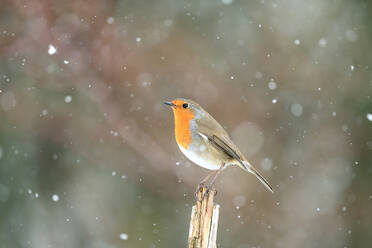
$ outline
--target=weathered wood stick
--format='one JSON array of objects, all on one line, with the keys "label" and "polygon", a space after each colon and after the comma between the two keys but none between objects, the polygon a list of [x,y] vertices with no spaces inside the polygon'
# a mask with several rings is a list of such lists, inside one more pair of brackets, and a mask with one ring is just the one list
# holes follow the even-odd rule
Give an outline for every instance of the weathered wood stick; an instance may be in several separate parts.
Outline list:
[{"label": "weathered wood stick", "polygon": [[218,226],[219,210],[219,205],[214,205],[213,201],[215,193],[216,193],[215,189],[211,188],[208,191],[208,187],[203,186],[198,189],[197,194],[197,200],[196,205],[193,206],[191,216],[189,233],[188,244],[188,248],[216,248],[217,230]]}]

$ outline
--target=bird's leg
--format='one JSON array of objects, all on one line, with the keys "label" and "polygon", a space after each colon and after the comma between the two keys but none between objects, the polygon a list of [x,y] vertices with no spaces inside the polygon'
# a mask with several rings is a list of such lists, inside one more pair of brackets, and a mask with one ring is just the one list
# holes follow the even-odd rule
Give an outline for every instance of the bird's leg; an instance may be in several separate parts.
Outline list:
[{"label": "bird's leg", "polygon": [[[197,193],[200,188],[200,185],[206,181],[213,175],[214,175],[212,179],[208,185],[207,187],[207,191],[203,194],[202,199],[203,199],[205,195],[209,193],[209,191],[212,186],[212,185],[222,170],[224,169],[225,165],[224,163],[218,170],[214,171],[211,173],[200,183],[196,192],[196,196],[197,198]],[[217,191],[215,191],[215,194],[217,194]]]},{"label": "bird's leg", "polygon": [[224,163],[216,172],[214,176],[208,186],[208,188],[211,187],[214,182],[223,169],[224,169],[225,165]]},{"label": "bird's leg", "polygon": [[208,181],[209,178],[217,172],[218,171],[213,171],[207,175],[199,184],[198,186],[200,187],[200,186],[204,185],[205,182]]},{"label": "bird's leg", "polygon": [[197,200],[197,196],[198,192],[203,185],[204,187],[205,182],[208,181],[209,178],[217,172],[218,171],[213,171],[207,175],[198,185],[196,190],[194,194],[196,200]]}]

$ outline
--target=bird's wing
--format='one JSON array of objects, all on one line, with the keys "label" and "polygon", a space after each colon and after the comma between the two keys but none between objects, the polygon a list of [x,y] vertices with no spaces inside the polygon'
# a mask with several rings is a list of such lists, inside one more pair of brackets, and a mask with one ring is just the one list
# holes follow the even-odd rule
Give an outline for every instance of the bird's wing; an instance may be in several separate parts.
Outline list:
[{"label": "bird's wing", "polygon": [[224,152],[232,158],[233,158],[238,161],[242,168],[246,170],[249,170],[243,162],[245,160],[246,160],[237,147],[233,144],[225,130],[220,126],[222,130],[219,130],[220,135],[219,135],[212,133],[208,127],[203,126],[199,126],[198,134],[204,139],[208,139],[207,140],[218,149]]},{"label": "bird's wing", "polygon": [[[198,133],[203,139],[208,141],[218,149],[224,152],[232,158],[233,158],[237,161],[239,166],[243,169],[253,174],[266,186],[269,191],[273,193],[273,189],[264,177],[248,162],[244,156],[237,147],[231,140],[229,136],[225,130],[216,122],[211,121],[207,122],[200,122],[198,126]],[[213,132],[209,130],[216,130]],[[214,120],[212,116],[212,120]]]}]

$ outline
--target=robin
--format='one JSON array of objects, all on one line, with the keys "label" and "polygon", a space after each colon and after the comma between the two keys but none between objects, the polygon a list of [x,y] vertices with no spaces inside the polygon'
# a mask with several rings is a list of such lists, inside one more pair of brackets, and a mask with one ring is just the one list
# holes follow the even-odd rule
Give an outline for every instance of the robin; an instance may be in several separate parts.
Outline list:
[{"label": "robin", "polygon": [[210,177],[214,175],[209,185],[210,187],[223,169],[231,165],[238,166],[244,170],[253,174],[264,184],[269,191],[273,193],[273,189],[267,181],[247,160],[237,147],[231,140],[229,136],[222,126],[206,111],[198,104],[191,100],[179,98],[169,102],[167,101],[163,103],[170,106],[173,110],[175,123],[175,136],[177,144],[184,155],[193,162],[202,167],[213,171],[209,175],[202,180],[200,184],[204,184]]}]

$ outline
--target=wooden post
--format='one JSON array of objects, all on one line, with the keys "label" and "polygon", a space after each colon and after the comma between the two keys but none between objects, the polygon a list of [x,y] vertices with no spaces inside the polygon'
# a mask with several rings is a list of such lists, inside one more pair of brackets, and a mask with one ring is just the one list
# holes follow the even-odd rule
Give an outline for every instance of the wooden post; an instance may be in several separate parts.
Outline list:
[{"label": "wooden post", "polygon": [[191,216],[189,233],[188,242],[188,248],[216,248],[217,230],[218,226],[219,210],[220,205],[214,205],[213,201],[215,193],[216,193],[215,189],[211,188],[208,191],[208,187],[203,186],[198,189],[197,194],[197,203],[193,206]]}]

